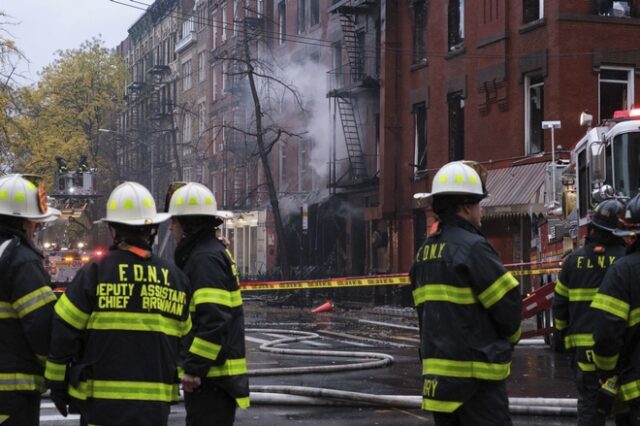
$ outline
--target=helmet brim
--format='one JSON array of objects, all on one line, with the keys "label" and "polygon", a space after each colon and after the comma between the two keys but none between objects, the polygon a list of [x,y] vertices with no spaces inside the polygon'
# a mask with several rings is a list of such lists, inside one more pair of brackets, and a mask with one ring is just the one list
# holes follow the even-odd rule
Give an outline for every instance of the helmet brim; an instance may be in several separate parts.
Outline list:
[{"label": "helmet brim", "polygon": [[639,233],[635,230],[623,229],[617,229],[612,231],[612,235],[619,237],[624,237],[637,235]]},{"label": "helmet brim", "polygon": [[154,225],[162,223],[170,219],[171,215],[168,213],[158,213],[152,218],[147,219],[125,220],[116,220],[105,217],[94,222],[95,224],[102,223],[117,223],[125,225],[135,226]]},{"label": "helmet brim", "polygon": [[47,212],[41,215],[33,216],[17,216],[34,222],[43,223],[47,223],[55,221],[61,216],[61,211],[52,207],[48,207]]}]

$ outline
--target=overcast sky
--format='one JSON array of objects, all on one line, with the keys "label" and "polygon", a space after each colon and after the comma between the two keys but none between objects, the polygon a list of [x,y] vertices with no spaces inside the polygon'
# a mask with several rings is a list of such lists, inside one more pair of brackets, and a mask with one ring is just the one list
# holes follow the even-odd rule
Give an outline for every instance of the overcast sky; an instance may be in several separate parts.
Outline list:
[{"label": "overcast sky", "polygon": [[[83,42],[99,35],[107,47],[114,47],[127,36],[127,30],[141,15],[143,11],[115,3],[109,0],[0,0],[0,10],[10,16],[9,20],[16,25],[5,26],[30,63],[21,62],[20,72],[28,78],[23,84],[30,84],[37,81],[39,71],[54,60],[56,51],[80,47]],[[137,7],[143,6],[130,0],[117,0]],[[145,4],[153,0],[144,0]]]}]

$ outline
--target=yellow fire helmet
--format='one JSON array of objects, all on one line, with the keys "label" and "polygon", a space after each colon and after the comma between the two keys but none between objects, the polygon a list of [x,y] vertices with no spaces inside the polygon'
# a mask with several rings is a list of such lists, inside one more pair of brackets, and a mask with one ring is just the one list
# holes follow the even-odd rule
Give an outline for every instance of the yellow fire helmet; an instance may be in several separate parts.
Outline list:
[{"label": "yellow fire helmet", "polygon": [[33,180],[25,178],[25,176],[18,174],[12,174],[0,178],[0,214],[10,216],[24,218],[36,222],[49,222],[57,220],[60,216],[61,212],[53,207],[48,206],[46,192],[43,182],[36,184]]},{"label": "yellow fire helmet", "polygon": [[158,213],[155,202],[150,192],[142,185],[136,182],[124,182],[115,188],[111,193],[106,205],[106,216],[97,222],[117,223],[134,226],[159,224],[169,219],[170,215],[166,213]]},{"label": "yellow fire helmet", "polygon": [[481,175],[472,167],[464,161],[455,161],[446,164],[438,170],[433,179],[432,186],[432,191],[429,193],[416,193],[413,197],[417,199],[427,198],[437,194],[447,195],[476,195],[482,197],[486,197],[486,193]]}]

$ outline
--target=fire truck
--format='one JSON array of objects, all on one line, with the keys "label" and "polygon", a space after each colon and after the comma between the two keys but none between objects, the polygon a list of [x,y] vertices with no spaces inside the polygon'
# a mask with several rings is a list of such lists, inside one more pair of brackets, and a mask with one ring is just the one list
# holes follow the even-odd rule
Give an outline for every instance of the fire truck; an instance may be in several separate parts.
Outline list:
[{"label": "fire truck", "polygon": [[549,268],[549,274],[533,277],[533,292],[524,300],[525,312],[538,316],[538,328],[530,335],[545,335],[545,340],[553,346],[561,344],[548,334],[553,332],[550,310],[553,294],[553,285],[560,267],[562,258],[576,247],[584,243],[591,211],[602,200],[613,197],[625,200],[635,196],[640,190],[640,108],[616,111],[611,119],[606,120],[598,126],[592,126],[593,117],[585,112],[580,115],[580,124],[587,127],[587,131],[572,150],[570,160],[556,161],[549,165],[545,181],[545,198],[546,216],[537,229],[539,240],[536,250],[532,255],[536,265]]}]

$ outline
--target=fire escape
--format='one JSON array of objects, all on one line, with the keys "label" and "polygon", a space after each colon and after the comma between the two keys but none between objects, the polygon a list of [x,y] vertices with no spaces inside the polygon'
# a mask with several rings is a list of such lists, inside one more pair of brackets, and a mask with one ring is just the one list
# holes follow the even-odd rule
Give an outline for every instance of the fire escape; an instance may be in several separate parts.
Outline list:
[{"label": "fire escape", "polygon": [[342,48],[346,53],[348,63],[329,72],[329,90],[327,97],[335,98],[342,126],[345,142],[349,166],[346,172],[341,171],[342,176],[336,176],[336,182],[331,183],[336,186],[351,185],[365,182],[369,177],[362,144],[362,136],[359,130],[357,103],[358,98],[364,90],[378,89],[377,72],[372,61],[365,56],[365,31],[358,28],[358,18],[371,12],[372,6],[377,5],[376,1],[350,0],[342,0],[334,3],[330,10],[339,15],[343,35],[342,40]]}]

